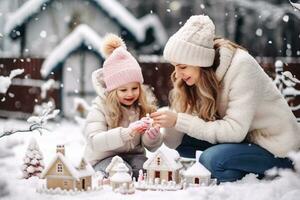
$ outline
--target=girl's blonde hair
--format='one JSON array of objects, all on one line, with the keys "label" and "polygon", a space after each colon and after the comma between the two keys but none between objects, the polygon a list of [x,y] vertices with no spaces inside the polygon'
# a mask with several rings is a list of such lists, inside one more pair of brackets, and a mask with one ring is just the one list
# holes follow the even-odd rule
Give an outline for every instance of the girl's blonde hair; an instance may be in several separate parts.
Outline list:
[{"label": "girl's blonde hair", "polygon": [[[107,120],[109,127],[114,128],[119,126],[123,116],[122,114],[121,105],[118,99],[117,93],[117,89],[115,89],[111,91],[106,95],[105,103],[107,107],[107,116],[108,114]],[[140,93],[139,97],[135,103],[134,104],[135,108],[139,108],[139,118],[144,117],[145,117],[147,113],[150,113],[155,111],[157,107],[156,106],[156,102],[153,94],[151,97],[146,95],[148,93],[149,95],[150,91],[150,89],[139,83],[139,87]]]},{"label": "girl's blonde hair", "polygon": [[217,68],[220,64],[220,48],[225,47],[230,49],[234,51],[238,48],[244,49],[244,48],[228,40],[221,38],[215,38],[214,41],[215,56],[213,65],[210,67],[199,67],[199,73],[200,77],[198,82],[192,86],[188,86],[182,79],[176,79],[175,75],[175,71],[172,73],[171,78],[174,88],[170,93],[170,97],[171,107],[175,109],[178,112],[182,112],[192,114],[196,114],[200,118],[206,121],[212,121],[220,118],[218,115],[217,105],[217,101],[220,95],[221,83],[217,80],[215,72]]}]

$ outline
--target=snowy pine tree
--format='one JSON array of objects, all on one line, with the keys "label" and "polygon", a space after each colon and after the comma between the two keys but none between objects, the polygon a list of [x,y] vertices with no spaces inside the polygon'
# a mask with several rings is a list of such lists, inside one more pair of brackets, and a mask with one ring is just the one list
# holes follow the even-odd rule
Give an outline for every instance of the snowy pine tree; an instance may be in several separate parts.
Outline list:
[{"label": "snowy pine tree", "polygon": [[38,145],[37,141],[33,138],[32,138],[28,146],[24,159],[23,158],[24,163],[22,167],[23,174],[23,178],[27,179],[33,176],[37,176],[39,177],[44,168],[43,156]]}]

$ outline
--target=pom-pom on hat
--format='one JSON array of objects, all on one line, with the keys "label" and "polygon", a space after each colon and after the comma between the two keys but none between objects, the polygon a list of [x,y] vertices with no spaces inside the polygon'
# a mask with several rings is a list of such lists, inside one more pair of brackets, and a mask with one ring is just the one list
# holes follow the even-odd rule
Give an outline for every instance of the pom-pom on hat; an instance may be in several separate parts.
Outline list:
[{"label": "pom-pom on hat", "polygon": [[164,57],[167,61],[179,64],[183,64],[195,66],[206,67],[210,67],[213,63],[215,55],[215,51],[213,47],[213,41],[215,37],[215,27],[212,21],[208,16],[202,15],[195,15],[190,17],[184,25],[172,36],[171,36],[166,45],[163,54]]},{"label": "pom-pom on hat", "polygon": [[103,77],[106,87],[106,91],[111,91],[121,86],[132,82],[136,82],[143,83],[143,78],[140,66],[134,57],[127,51],[126,46],[124,42],[121,38],[114,34],[108,34],[103,38],[102,49],[102,53],[106,58],[103,65]]}]

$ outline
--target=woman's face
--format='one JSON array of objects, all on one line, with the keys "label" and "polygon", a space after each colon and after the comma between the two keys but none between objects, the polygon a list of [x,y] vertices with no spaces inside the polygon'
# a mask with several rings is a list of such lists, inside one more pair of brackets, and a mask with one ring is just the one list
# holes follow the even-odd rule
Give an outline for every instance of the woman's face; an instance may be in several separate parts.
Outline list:
[{"label": "woman's face", "polygon": [[175,67],[175,75],[176,79],[182,79],[188,86],[192,86],[193,85],[199,80],[200,74],[200,67],[191,66],[182,64],[173,64]]},{"label": "woman's face", "polygon": [[139,98],[140,92],[140,84],[137,82],[133,82],[121,86],[117,88],[117,95],[118,99],[121,104],[126,106],[130,106]]}]

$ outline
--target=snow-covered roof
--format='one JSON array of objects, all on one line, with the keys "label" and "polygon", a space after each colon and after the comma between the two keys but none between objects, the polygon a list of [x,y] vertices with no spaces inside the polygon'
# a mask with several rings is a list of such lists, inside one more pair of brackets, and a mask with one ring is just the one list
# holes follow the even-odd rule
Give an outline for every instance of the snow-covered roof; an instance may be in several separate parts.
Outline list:
[{"label": "snow-covered roof", "polygon": [[114,156],[111,161],[109,165],[108,165],[105,170],[108,174],[111,170],[116,170],[117,164],[122,163],[124,162],[122,158],[118,156]]},{"label": "snow-covered roof", "polygon": [[146,169],[152,169],[151,164],[151,163],[156,161],[154,160],[159,156],[162,161],[160,162],[165,162],[167,168],[171,170],[175,170],[179,169],[183,167],[180,161],[179,160],[180,156],[178,152],[176,150],[172,149],[169,148],[164,145],[158,149],[151,155],[149,157],[147,161],[143,164],[143,168]]},{"label": "snow-covered roof", "polygon": [[[125,28],[133,34],[137,41],[142,42],[146,39],[146,33],[147,29],[152,27],[154,31],[155,37],[158,43],[163,46],[167,40],[167,36],[166,32],[159,19],[156,14],[150,14],[145,16],[140,19],[135,18],[129,11],[116,0],[89,0],[94,2],[102,9],[112,18],[113,18]],[[25,3],[7,19],[5,26],[5,33],[10,34],[17,26],[21,26],[27,20],[36,13],[40,12],[44,5],[53,0],[29,0]]]},{"label": "snow-covered roof", "polygon": [[52,0],[30,0],[26,2],[20,7],[20,8],[13,13],[10,14],[6,21],[5,25],[4,30],[6,34],[10,34],[17,26],[21,26],[24,22],[32,16],[40,11],[44,4]]},{"label": "snow-covered roof", "polygon": [[101,50],[102,38],[93,30],[88,26],[83,24],[81,25],[80,25],[61,42],[52,52],[43,63],[40,72],[43,77],[47,77],[54,68],[61,62],[66,59],[67,56],[78,48],[83,44],[87,46],[88,48],[93,50],[99,54],[100,56],[101,54]]},{"label": "snow-covered roof", "polygon": [[207,177],[208,176],[210,177],[211,176],[211,172],[200,163],[198,162],[195,163],[188,169],[184,172],[184,176],[190,177],[203,176]]},{"label": "snow-covered roof", "polygon": [[123,183],[124,182],[131,182],[132,180],[131,176],[128,173],[129,169],[127,167],[124,163],[119,163],[117,166],[116,173],[109,179],[113,182]]},{"label": "snow-covered roof", "polygon": [[56,161],[58,159],[60,159],[63,164],[67,167],[67,169],[70,173],[73,178],[78,179],[82,177],[94,175],[94,170],[88,162],[83,158],[83,163],[84,161],[86,165],[84,169],[79,169],[75,168],[75,167],[71,161],[67,159],[64,155],[59,152],[55,154],[56,155],[44,170],[41,175],[42,178],[46,178],[44,177],[47,176],[48,172],[53,165]]},{"label": "snow-covered roof", "polygon": [[123,173],[119,172],[117,173],[116,173],[109,179],[113,182],[122,183],[126,182],[130,182],[132,181],[131,177],[128,173],[122,172]]}]

